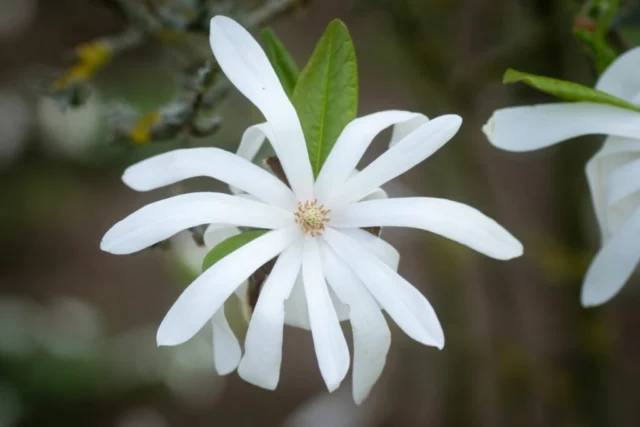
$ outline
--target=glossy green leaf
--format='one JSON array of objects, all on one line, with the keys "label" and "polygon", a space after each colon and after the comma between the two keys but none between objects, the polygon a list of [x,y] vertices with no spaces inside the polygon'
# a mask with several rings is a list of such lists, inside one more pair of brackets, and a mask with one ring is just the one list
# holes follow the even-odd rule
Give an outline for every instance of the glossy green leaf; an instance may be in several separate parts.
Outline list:
[{"label": "glossy green leaf", "polygon": [[248,243],[265,234],[269,230],[258,230],[238,234],[240,235],[233,236],[221,242],[210,250],[203,260],[202,270],[204,271],[231,253]]},{"label": "glossy green leaf", "polygon": [[291,98],[299,76],[299,70],[293,58],[284,45],[279,39],[275,33],[271,28],[266,28],[261,33],[262,39],[266,48],[266,52],[270,62],[274,69],[287,95]]},{"label": "glossy green leaf", "polygon": [[520,72],[509,68],[505,74],[503,80],[504,84],[520,82],[566,101],[577,102],[588,102],[608,104],[614,106],[629,109],[640,112],[640,108],[624,100],[609,94],[572,82]]},{"label": "glossy green leaf", "polygon": [[333,20],[316,46],[308,63],[301,73],[292,98],[303,128],[312,168],[316,177],[323,165],[338,137],[347,124],[356,117],[358,101],[358,82],[355,50],[348,30],[344,23],[338,20]]}]

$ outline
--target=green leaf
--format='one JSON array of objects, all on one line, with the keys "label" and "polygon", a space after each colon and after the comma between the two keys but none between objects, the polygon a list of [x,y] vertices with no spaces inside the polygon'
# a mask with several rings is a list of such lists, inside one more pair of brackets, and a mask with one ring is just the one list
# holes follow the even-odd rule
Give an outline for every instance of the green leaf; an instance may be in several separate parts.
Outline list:
[{"label": "green leaf", "polygon": [[358,82],[355,50],[348,30],[344,23],[338,20],[333,20],[316,46],[308,63],[301,73],[292,98],[303,128],[313,172],[317,176],[338,137],[347,124],[356,117],[358,101]]},{"label": "green leaf", "polygon": [[580,41],[593,60],[596,69],[599,75],[614,61],[619,54],[618,49],[612,45],[609,35],[612,25],[619,9],[619,0],[589,0],[584,5],[581,12],[576,18],[574,22],[573,31],[574,36]]},{"label": "green leaf", "polygon": [[271,28],[266,28],[261,32],[261,36],[266,48],[266,52],[270,62],[274,69],[287,95],[291,98],[299,76],[299,70],[293,58],[284,45],[279,39]]},{"label": "green leaf", "polygon": [[209,253],[204,257],[202,269],[204,271],[231,253],[248,243],[265,234],[269,230],[257,230],[238,234],[240,235],[233,236],[221,242],[209,251]]},{"label": "green leaf", "polygon": [[584,30],[574,29],[573,33],[576,38],[580,41],[590,54],[598,75],[602,74],[613,62],[617,58],[618,54],[609,44],[595,34]]},{"label": "green leaf", "polygon": [[589,102],[600,103],[628,109],[640,112],[640,107],[634,105],[624,100],[603,92],[572,82],[546,77],[525,73],[512,69],[508,69],[504,76],[503,81],[504,84],[521,82],[541,91],[557,97],[565,101],[578,102]]}]

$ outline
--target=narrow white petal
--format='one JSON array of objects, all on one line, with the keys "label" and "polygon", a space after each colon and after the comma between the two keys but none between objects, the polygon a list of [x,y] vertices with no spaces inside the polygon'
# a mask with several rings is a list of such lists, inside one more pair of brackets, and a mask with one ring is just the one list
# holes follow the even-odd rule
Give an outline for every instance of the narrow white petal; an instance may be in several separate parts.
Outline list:
[{"label": "narrow white petal", "polygon": [[384,129],[397,123],[409,121],[423,116],[421,114],[404,111],[392,111],[379,112],[355,119],[347,125],[338,138],[315,182],[315,196],[321,200],[325,200],[333,189],[343,184],[350,176],[365,152],[375,137]]},{"label": "narrow white petal", "polygon": [[[285,324],[295,327],[307,330],[311,329],[309,321],[308,309],[302,276],[299,276],[289,297],[285,302]],[[347,233],[362,244],[376,256],[378,257],[397,271],[400,255],[393,247],[386,242],[362,230],[353,229],[355,230],[346,230]],[[349,319],[349,311],[346,305],[341,301],[330,288],[330,295],[340,322]]]},{"label": "narrow white petal", "polygon": [[216,16],[211,20],[210,41],[213,53],[223,71],[232,84],[262,112],[270,126],[274,136],[272,143],[294,192],[302,200],[312,199],[313,193],[313,176],[302,128],[295,109],[283,89],[266,55],[260,46],[245,29],[236,22],[223,16]]},{"label": "narrow white petal", "polygon": [[311,326],[309,320],[308,308],[307,303],[302,276],[301,274],[296,281],[289,297],[285,302],[285,324],[295,327],[307,330],[311,330]]},{"label": "narrow white petal", "polygon": [[324,205],[332,209],[359,200],[380,186],[410,169],[424,160],[440,148],[455,135],[462,122],[461,117],[454,115],[446,115],[434,119],[425,123],[394,146],[388,150],[355,176],[349,179],[343,186],[339,186]]},{"label": "narrow white petal", "polygon": [[505,260],[520,256],[523,252],[522,244],[499,224],[472,207],[449,200],[433,198],[420,198],[416,197],[366,201],[352,204],[336,210],[331,213],[331,227],[369,227],[382,226],[419,228],[438,234],[463,244],[493,258]]},{"label": "narrow white petal", "polygon": [[586,275],[582,289],[581,298],[582,304],[587,307],[603,304],[609,300],[619,292],[634,271],[640,259],[640,207],[633,214],[621,228],[600,250],[591,264]]},{"label": "narrow white petal", "polygon": [[148,191],[193,177],[206,176],[219,180],[246,192],[267,203],[290,209],[295,208],[296,204],[295,196],[287,186],[270,173],[238,155],[213,147],[201,147],[175,150],[146,159],[128,168],[122,178],[128,186],[138,191]]},{"label": "narrow white petal", "polygon": [[236,227],[230,226],[223,224],[212,224],[207,227],[203,237],[206,248],[209,250],[225,240],[236,235],[240,234],[240,230]]},{"label": "narrow white petal", "polygon": [[244,132],[236,154],[241,157],[249,161],[253,161],[255,157],[261,148],[265,140],[273,141],[275,138],[267,122],[255,125],[248,128]]},{"label": "narrow white petal", "polygon": [[613,206],[622,200],[640,190],[640,159],[636,159],[618,168],[611,173],[607,180],[607,203],[609,206]]},{"label": "narrow white petal", "polygon": [[386,191],[380,188],[375,189],[375,190],[364,197],[360,200],[370,200],[383,199],[387,199],[388,195]]},{"label": "narrow white petal", "polygon": [[339,230],[344,234],[354,239],[355,240],[395,271],[398,271],[400,259],[400,253],[391,245],[381,238],[377,237],[366,231],[359,228],[346,228]]},{"label": "narrow white petal", "polygon": [[640,134],[640,113],[626,109],[603,104],[589,103],[558,103],[532,106],[525,106],[508,108],[495,111],[487,124],[483,127],[483,131],[491,143],[499,148],[510,151],[528,151],[540,149],[579,136],[594,134],[601,134],[635,138]]},{"label": "narrow white petal", "polygon": [[[252,162],[264,143],[265,139],[271,141],[275,141],[275,138],[268,123],[266,122],[247,128],[244,132],[236,154],[241,157],[251,162]],[[243,194],[242,190],[231,185],[229,187],[232,194],[237,194],[235,195]]]},{"label": "narrow white petal", "polygon": [[610,210],[608,201],[609,195],[608,179],[615,170],[620,167],[637,159],[640,154],[640,140],[627,138],[622,138],[613,136],[607,138],[603,146],[588,162],[586,168],[586,174],[596,215],[601,231],[603,243],[607,242],[615,230],[611,228],[611,223],[608,219]]},{"label": "narrow white petal", "polygon": [[231,329],[226,318],[223,304],[216,312],[213,316],[211,321],[212,325],[212,332],[213,352],[215,368],[219,375],[226,375],[234,371],[240,362],[241,354],[241,347],[234,333]]},{"label": "narrow white petal", "polygon": [[425,115],[420,115],[408,121],[397,123],[393,128],[392,136],[390,141],[389,146],[392,147],[429,120]]},{"label": "narrow white petal", "polygon": [[173,305],[163,320],[157,334],[158,345],[178,345],[192,338],[243,282],[249,278],[258,268],[279,254],[293,242],[299,235],[299,231],[295,226],[271,231],[245,245],[228,255],[208,269],[200,276],[184,291]]},{"label": "narrow white petal", "polygon": [[354,240],[338,231],[328,227],[322,237],[340,257],[345,261],[382,307],[408,336],[423,344],[442,348],[444,344],[444,336],[441,326],[433,309],[427,300],[420,292],[388,266],[367,251],[364,247]]},{"label": "narrow white petal", "polygon": [[245,354],[240,363],[238,370],[239,376],[246,381],[261,387],[272,390],[276,388],[279,380],[282,355],[284,316],[284,302],[289,296],[300,271],[302,259],[302,241],[300,240],[281,254],[263,287],[256,306],[253,312],[245,340]]},{"label": "narrow white petal", "polygon": [[[308,312],[308,308],[307,303],[302,276],[299,277],[295,284],[290,296],[285,303],[285,324],[306,330],[311,330]],[[331,289],[329,291],[331,299],[339,321],[349,320],[349,314],[348,307],[340,301]]]},{"label": "narrow white petal", "polygon": [[326,279],[341,301],[349,306],[354,345],[353,380],[353,396],[356,404],[360,404],[365,399],[380,376],[384,367],[391,340],[390,330],[376,302],[349,267],[333,253],[326,243],[322,241],[321,250],[324,270]]},{"label": "narrow white petal", "polygon": [[101,250],[115,254],[130,254],[167,239],[180,231],[202,224],[216,223],[269,229],[289,226],[293,221],[293,214],[288,211],[272,206],[221,193],[191,193],[173,197],[150,204],[140,209],[116,224],[106,233],[101,242]]},{"label": "narrow white petal", "polygon": [[330,392],[337,389],[348,371],[350,360],[349,351],[324,278],[318,245],[315,238],[306,236],[304,244],[302,269],[304,286],[309,312],[309,317],[315,350],[321,374]]},{"label": "narrow white petal", "polygon": [[640,47],[636,47],[621,55],[609,66],[601,76],[595,88],[599,90],[630,101],[640,92],[640,75],[638,71],[640,68]]}]

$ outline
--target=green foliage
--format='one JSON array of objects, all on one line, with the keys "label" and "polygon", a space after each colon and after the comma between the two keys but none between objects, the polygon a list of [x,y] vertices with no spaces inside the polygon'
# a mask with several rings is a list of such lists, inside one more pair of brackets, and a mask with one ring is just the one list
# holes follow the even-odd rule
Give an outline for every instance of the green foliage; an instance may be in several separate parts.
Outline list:
[{"label": "green foliage", "polygon": [[628,109],[640,112],[640,108],[626,101],[609,94],[572,82],[541,76],[525,73],[512,69],[508,69],[503,78],[503,83],[507,84],[512,83],[521,82],[541,91],[557,97],[565,101],[578,102],[587,102],[600,103]]},{"label": "green foliage", "polygon": [[583,9],[583,13],[576,18],[573,30],[574,35],[583,45],[593,59],[596,70],[600,75],[615,60],[619,53],[615,47],[611,45],[608,35],[611,26],[619,8],[619,0],[590,0],[585,5]]},{"label": "green foliage", "polygon": [[274,69],[287,95],[291,98],[299,76],[299,70],[293,58],[284,45],[279,39],[275,33],[271,28],[266,28],[261,32],[261,36],[266,48],[266,52],[270,62]]},{"label": "green foliage", "polygon": [[258,230],[238,234],[240,235],[233,236],[221,242],[209,251],[209,253],[204,257],[202,269],[204,271],[228,255],[246,244],[263,235],[268,231],[266,230]]},{"label": "green foliage", "polygon": [[333,20],[316,46],[309,61],[300,76],[292,98],[303,128],[313,172],[317,175],[341,132],[349,122],[356,118],[358,99],[358,82],[355,50],[348,30],[344,23],[338,20]]}]

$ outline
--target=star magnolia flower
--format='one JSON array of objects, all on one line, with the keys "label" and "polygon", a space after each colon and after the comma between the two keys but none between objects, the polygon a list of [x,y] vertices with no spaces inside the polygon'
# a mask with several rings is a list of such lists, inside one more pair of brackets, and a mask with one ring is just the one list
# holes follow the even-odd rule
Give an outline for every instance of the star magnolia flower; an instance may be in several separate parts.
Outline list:
[{"label": "star magnolia flower", "polygon": [[[363,227],[400,226],[424,229],[448,237],[494,258],[508,259],[521,255],[522,245],[502,227],[473,208],[451,201],[431,198],[367,199],[378,187],[418,164],[446,143],[456,133],[462,121],[453,114],[430,120],[420,114],[401,111],[386,111],[356,119],[344,129],[316,180],[313,175],[300,122],[263,50],[244,28],[229,18],[219,16],[212,19],[210,39],[214,55],[227,78],[265,115],[266,123],[252,127],[247,132],[262,135],[270,141],[286,175],[290,187],[246,158],[213,147],[177,150],[142,161],[126,170],[122,180],[136,190],[147,191],[195,176],[210,176],[245,192],[250,196],[191,192],[147,205],[111,228],[103,238],[101,249],[116,254],[129,254],[148,247],[192,226],[204,224],[250,227],[272,230],[224,257],[198,277],[178,298],[160,325],[157,336],[158,345],[178,345],[190,339],[222,308],[225,301],[260,267],[277,256],[274,267],[264,283],[247,331],[244,355],[237,369],[242,379],[272,390],[278,384],[281,361],[285,304],[299,276],[306,297],[308,320],[322,377],[331,392],[337,388],[348,371],[350,355],[329,289],[347,306],[355,343],[354,399],[360,403],[382,371],[390,334],[380,307],[412,338],[423,344],[442,348],[445,340],[438,319],[426,298],[384,261],[387,244],[364,231]],[[398,124],[390,149],[354,176],[354,168],[375,136],[387,127]]]},{"label": "star magnolia flower", "polygon": [[[512,151],[528,151],[546,147],[559,142],[582,135],[601,134],[608,135],[603,146],[587,164],[586,172],[602,236],[602,247],[590,265],[583,283],[581,301],[585,307],[602,304],[616,295],[633,272],[640,258],[640,240],[637,235],[640,225],[640,124],[640,113],[630,110],[604,104],[577,102],[508,108],[496,111],[483,129],[490,142],[500,148]],[[596,89],[640,105],[640,48],[636,48],[619,57],[600,77]]]}]

